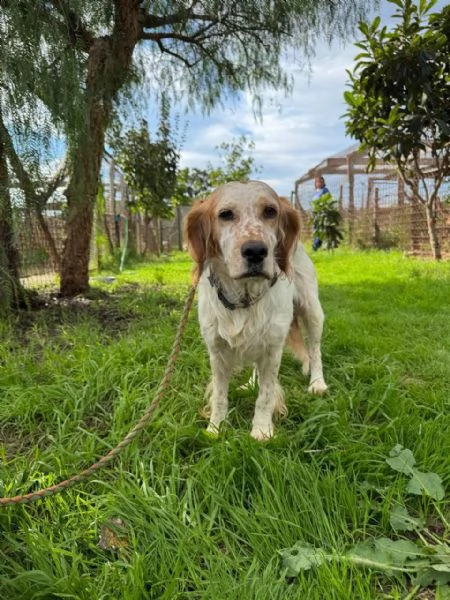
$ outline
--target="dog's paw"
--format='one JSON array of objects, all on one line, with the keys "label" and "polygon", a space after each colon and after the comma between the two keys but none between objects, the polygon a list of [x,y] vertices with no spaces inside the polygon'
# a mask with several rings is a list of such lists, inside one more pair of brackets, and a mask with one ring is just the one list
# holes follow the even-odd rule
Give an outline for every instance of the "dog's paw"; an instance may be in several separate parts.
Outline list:
[{"label": "dog's paw", "polygon": [[213,438],[217,438],[219,434],[219,426],[215,424],[210,422],[207,427],[205,431],[206,435],[209,437]]},{"label": "dog's paw", "polygon": [[262,441],[266,441],[273,437],[273,426],[270,424],[269,426],[253,425],[251,433],[251,438],[252,436],[255,440]]},{"label": "dog's paw", "polygon": [[217,430],[214,431],[214,432],[207,430],[209,429],[204,429],[203,431],[203,435],[209,440],[215,440],[219,437],[218,434]]},{"label": "dog's paw", "polygon": [[308,389],[308,392],[314,395],[322,395],[327,391],[328,387],[325,382],[322,378],[318,379],[317,379],[311,383]]}]

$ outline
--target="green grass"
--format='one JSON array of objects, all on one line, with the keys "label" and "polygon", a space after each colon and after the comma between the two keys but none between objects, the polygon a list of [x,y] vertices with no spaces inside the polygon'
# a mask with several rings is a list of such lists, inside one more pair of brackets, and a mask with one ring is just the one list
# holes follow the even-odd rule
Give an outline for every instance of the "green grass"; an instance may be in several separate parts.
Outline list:
[{"label": "green grass", "polygon": [[[195,314],[191,315],[173,379],[154,420],[115,464],[98,473],[91,482],[35,504],[0,509],[0,597],[10,600],[73,598],[90,600],[111,599],[270,599],[327,600],[431,598],[435,592],[414,586],[405,575],[361,569],[336,560],[286,579],[279,551],[301,543],[341,554],[358,542],[383,536],[398,538],[388,522],[391,508],[404,503],[412,515],[425,519],[428,529],[443,541],[448,540],[449,501],[407,494],[405,476],[392,470],[384,459],[397,443],[413,451],[419,469],[439,473],[447,490],[450,482],[450,265],[421,262],[393,253],[352,253],[345,250],[314,255],[326,318],[323,351],[325,374],[330,390],[324,398],[311,398],[298,364],[287,354],[283,359],[280,375],[290,414],[278,423],[276,439],[262,445],[249,437],[255,394],[239,390],[246,373],[232,380],[229,421],[216,441],[204,435],[205,422],[198,416],[209,371],[207,354],[199,333]],[[122,439],[148,405],[163,373],[190,280],[191,260],[181,254],[119,274],[113,284],[97,280],[98,291],[86,302],[56,303],[50,299],[47,309],[23,314],[0,327],[0,497],[25,493],[59,481],[84,468]]]}]

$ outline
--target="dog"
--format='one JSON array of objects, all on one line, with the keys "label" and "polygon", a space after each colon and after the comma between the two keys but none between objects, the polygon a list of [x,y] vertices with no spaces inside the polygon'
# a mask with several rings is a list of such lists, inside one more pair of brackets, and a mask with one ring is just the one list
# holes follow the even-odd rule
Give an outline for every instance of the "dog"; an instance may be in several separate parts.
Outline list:
[{"label": "dog", "polygon": [[[320,347],[324,317],[319,299],[317,279],[315,269],[303,246],[299,241],[300,215],[285,198],[279,197],[273,189],[262,181],[229,182],[219,187],[207,198],[194,203],[185,220],[185,233],[189,251],[195,263],[195,270],[198,277],[198,313],[201,332],[208,348],[212,375],[207,391],[208,402],[206,410],[209,415],[208,433],[217,433],[228,412],[228,391],[230,376],[236,368],[253,364],[259,385],[251,432],[251,437],[264,441],[274,435],[273,416],[275,412],[283,414],[287,412],[282,389],[278,382],[278,374],[284,345],[288,341],[291,350],[303,365],[303,374],[310,374],[309,392],[320,395],[328,389],[324,380]],[[302,327],[307,331],[309,352],[303,340]]]}]

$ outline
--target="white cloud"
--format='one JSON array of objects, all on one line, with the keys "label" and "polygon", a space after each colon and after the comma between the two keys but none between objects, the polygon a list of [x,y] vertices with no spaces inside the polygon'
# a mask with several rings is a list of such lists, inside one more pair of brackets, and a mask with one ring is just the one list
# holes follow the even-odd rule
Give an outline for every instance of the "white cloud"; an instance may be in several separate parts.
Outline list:
[{"label": "white cloud", "polygon": [[237,110],[216,111],[210,118],[192,118],[182,153],[182,165],[203,167],[210,160],[214,161],[214,147],[244,132],[255,141],[255,163],[263,168],[260,177],[275,184],[280,193],[288,194],[296,178],[327,154],[336,152],[346,145],[344,138],[344,125],[338,118],[343,111],[343,106],[341,101],[342,91],[335,83],[336,75],[328,76],[330,69],[326,69],[318,76],[314,74],[310,84],[304,75],[297,77],[292,96],[288,99],[276,98],[278,104],[264,107],[262,124],[254,120],[250,97],[246,98]]},{"label": "white cloud", "polygon": [[351,46],[343,50],[336,47],[319,49],[314,60],[310,76],[299,68],[296,63],[286,61],[286,68],[294,78],[294,87],[291,95],[287,98],[283,92],[272,92],[267,99],[263,108],[262,123],[255,119],[250,95],[245,95],[237,107],[215,110],[209,117],[191,116],[182,153],[182,166],[203,167],[209,161],[215,161],[214,148],[224,141],[228,141],[244,132],[255,141],[255,163],[263,169],[259,177],[276,187],[280,194],[290,195],[295,179],[326,156],[334,153],[351,144],[345,137],[343,121],[339,118],[345,110],[342,99],[346,77],[345,68],[350,66],[356,50]]}]

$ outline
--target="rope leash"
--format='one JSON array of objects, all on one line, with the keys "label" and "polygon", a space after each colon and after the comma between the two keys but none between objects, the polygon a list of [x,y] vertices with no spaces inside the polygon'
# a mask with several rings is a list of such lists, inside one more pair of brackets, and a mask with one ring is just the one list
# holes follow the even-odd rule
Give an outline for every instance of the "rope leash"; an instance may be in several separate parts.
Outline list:
[{"label": "rope leash", "polygon": [[6,497],[0,498],[0,507],[5,506],[29,503],[39,500],[45,497],[53,496],[80,483],[84,482],[89,479],[91,475],[111,462],[135,439],[150,420],[158,407],[161,400],[173,374],[176,359],[180,348],[181,342],[196,292],[197,281],[192,286],[187,297],[174,342],[163,376],[153,399],[138,422],[128,433],[123,440],[91,466],[77,474],[55,485],[30,493],[13,497]]}]

